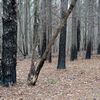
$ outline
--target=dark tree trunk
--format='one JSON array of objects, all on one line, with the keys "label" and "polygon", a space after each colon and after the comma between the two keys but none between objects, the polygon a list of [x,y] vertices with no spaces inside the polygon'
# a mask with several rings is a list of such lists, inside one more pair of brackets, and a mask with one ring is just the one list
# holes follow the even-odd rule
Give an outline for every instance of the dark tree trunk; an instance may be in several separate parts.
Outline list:
[{"label": "dark tree trunk", "polygon": [[[94,9],[93,11],[94,7],[94,0],[91,0],[91,2],[89,1],[87,1],[87,6],[88,4],[87,9],[88,7],[87,18],[87,23],[88,31],[87,29],[88,34],[87,38],[87,42],[86,55],[86,59],[91,59],[91,55],[93,48],[93,46],[94,42],[93,44],[94,40],[93,42],[94,38]],[[91,15],[91,16],[90,17],[90,15]]]},{"label": "dark tree trunk", "polygon": [[86,50],[86,44],[87,46],[86,38],[87,40],[86,36],[86,32],[85,31],[84,43],[84,50]]},{"label": "dark tree trunk", "polygon": [[86,59],[91,59],[91,55],[92,47],[91,41],[89,41],[87,45],[86,55]]},{"label": "dark tree trunk", "polygon": [[77,49],[76,45],[72,45],[71,50],[71,56],[70,60],[73,61],[76,59],[77,59]]},{"label": "dark tree trunk", "polygon": [[5,86],[14,85],[12,84],[16,83],[16,61],[17,45],[17,22],[16,7],[16,0],[3,0],[3,37],[2,50],[3,48],[2,53],[2,63],[1,61],[2,67],[2,72],[3,78],[2,82],[3,80],[3,85]]},{"label": "dark tree trunk", "polygon": [[80,31],[80,21],[78,19],[77,31],[77,50],[80,51],[80,38],[81,40]]},{"label": "dark tree trunk", "polygon": [[71,51],[71,55],[70,60],[72,61],[76,59],[77,59],[77,53],[78,55],[77,50],[78,52],[77,47],[77,16],[75,15],[77,15],[76,11],[76,7],[75,7],[72,13],[72,42]]},{"label": "dark tree trunk", "polygon": [[42,31],[43,37],[42,41],[41,54],[41,58],[43,56],[44,52],[45,52],[47,39],[46,34],[46,0],[42,0],[41,4],[42,14],[43,14],[42,18],[43,16],[42,21]]},{"label": "dark tree trunk", "polygon": [[[66,67],[66,23],[68,22],[65,22],[64,26],[61,31],[59,45],[59,51],[58,64],[57,69],[65,69]],[[67,9],[68,0],[61,0],[61,14],[62,20],[64,18],[65,14],[65,12]],[[66,6],[63,5],[67,4],[66,5]]]},{"label": "dark tree trunk", "polygon": [[2,84],[2,69],[1,62],[1,58],[0,60],[0,84]]},{"label": "dark tree trunk", "polygon": [[[46,10],[47,8],[46,13],[46,17],[47,23],[46,21],[47,31],[47,46],[52,36],[52,0],[47,0],[46,3],[46,8],[47,6]],[[51,63],[52,61],[52,48],[49,52],[48,57],[48,62]]]},{"label": "dark tree trunk", "polygon": [[100,54],[100,45],[99,43],[97,50],[97,54]]},{"label": "dark tree trunk", "polygon": [[24,42],[25,41],[24,45],[23,49],[24,47],[24,57],[25,59],[28,54],[28,2],[30,1],[26,0],[23,0],[25,1],[25,5],[24,6],[25,11],[24,14],[25,12],[24,19],[24,32],[25,37],[24,40],[25,38]]},{"label": "dark tree trunk", "polygon": [[52,54],[51,49],[48,54],[48,62],[51,63],[52,63]]},{"label": "dark tree trunk", "polygon": [[86,36],[87,30],[87,18],[85,18],[85,28],[84,41],[84,50],[86,50],[87,42],[87,34]]},{"label": "dark tree trunk", "polygon": [[42,57],[45,51],[46,47],[46,29],[43,33],[43,40],[41,52],[41,57]]},{"label": "dark tree trunk", "polygon": [[65,65],[66,61],[66,23],[62,29],[60,36],[59,47],[59,51],[58,64],[57,69],[65,69],[66,67],[66,63]]},{"label": "dark tree trunk", "polygon": [[98,43],[97,54],[100,54],[100,0],[98,2]]}]

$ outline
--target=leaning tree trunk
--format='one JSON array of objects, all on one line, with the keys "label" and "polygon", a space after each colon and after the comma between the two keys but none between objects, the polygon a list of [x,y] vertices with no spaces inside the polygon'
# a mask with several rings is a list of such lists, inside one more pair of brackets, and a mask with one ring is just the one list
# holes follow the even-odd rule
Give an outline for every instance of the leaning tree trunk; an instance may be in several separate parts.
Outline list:
[{"label": "leaning tree trunk", "polygon": [[31,66],[30,72],[28,75],[28,80],[29,80],[31,76],[30,73],[33,73],[35,72],[35,64],[34,64],[36,56],[35,53],[36,53],[35,49],[36,51],[36,46],[37,46],[39,41],[38,40],[38,35],[39,23],[38,24],[39,20],[38,22],[39,18],[39,0],[35,0],[34,3],[34,27],[33,25],[34,30],[33,41],[33,49],[32,53]]},{"label": "leaning tree trunk", "polygon": [[16,61],[17,45],[17,22],[16,7],[16,0],[3,0],[3,37],[2,50],[3,48],[2,55],[2,63],[1,61],[2,66],[3,80],[2,80],[4,85],[6,86],[13,85],[15,82],[16,84]]},{"label": "leaning tree trunk", "polygon": [[57,29],[55,33],[49,43],[48,46],[47,46],[45,51],[38,65],[37,66],[36,70],[34,71],[30,71],[29,75],[30,73],[30,77],[28,79],[28,84],[31,85],[35,85],[37,81],[39,74],[41,70],[48,55],[49,51],[54,43],[54,42],[58,35],[60,33],[64,26],[67,20],[75,5],[77,1],[78,0],[72,0],[72,3],[71,3],[69,8],[65,14],[65,15]]},{"label": "leaning tree trunk", "polygon": [[[67,22],[66,22],[62,30],[61,31],[59,45],[59,51],[58,64],[57,69],[65,69],[66,67],[66,29],[67,25],[66,27]],[[61,0],[61,18],[63,19],[65,15],[67,9],[68,1],[69,0]]]}]

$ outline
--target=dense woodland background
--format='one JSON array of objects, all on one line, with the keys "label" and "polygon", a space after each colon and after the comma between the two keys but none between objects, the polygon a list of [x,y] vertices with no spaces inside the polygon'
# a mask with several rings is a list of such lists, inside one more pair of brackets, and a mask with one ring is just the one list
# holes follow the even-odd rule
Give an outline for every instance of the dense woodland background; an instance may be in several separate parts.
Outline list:
[{"label": "dense woodland background", "polygon": [[[2,56],[1,58],[4,65],[5,63],[4,61],[6,57],[6,62],[9,62],[10,60],[7,60],[7,56],[10,59],[11,53],[10,51],[13,49],[13,55],[16,51],[17,48],[17,53],[18,57],[24,57],[24,58],[28,57],[32,57],[32,63],[41,58],[42,57],[49,42],[52,37],[57,29],[57,27],[61,24],[61,20],[65,17],[66,12],[70,5],[71,1],[67,0],[48,0],[22,0],[12,1],[9,0],[5,1],[0,1],[0,30],[0,53]],[[67,67],[65,63],[66,63],[66,57],[69,57],[72,61],[76,59],[77,59],[79,53],[79,56],[83,55],[83,58],[90,59],[91,57],[91,53],[100,54],[100,25],[100,10],[99,12],[100,5],[100,1],[98,0],[77,0],[77,2],[71,14],[64,25],[64,26],[61,30],[60,34],[56,40],[53,46],[49,51],[48,56],[47,58],[49,62],[52,62],[52,57],[54,56],[58,56],[58,63],[57,68],[60,69],[64,69]],[[12,62],[15,58],[11,58]],[[10,33],[6,36],[4,36],[8,33],[6,32]],[[5,71],[7,68],[3,67]],[[12,40],[12,43],[8,42]],[[14,9],[13,7],[17,6]],[[12,9],[13,9],[13,13],[12,14]],[[17,40],[17,44],[16,46],[16,42]],[[13,45],[12,47],[9,45]],[[6,54],[10,54],[10,55],[6,55]],[[13,20],[9,19],[12,18]],[[8,22],[11,21],[13,22]],[[6,50],[9,49],[8,51]]]},{"label": "dense woodland background", "polygon": [[100,0],[0,0],[0,100],[100,100]]},{"label": "dense woodland background", "polygon": [[[49,38],[52,35],[49,35],[49,33],[53,35],[54,31],[55,31],[57,26],[60,22],[61,18],[61,13],[60,15],[61,9],[61,1],[59,0],[46,1],[36,0],[38,1],[30,0],[19,0],[17,1],[18,9],[17,13],[18,25],[18,36],[17,34],[18,42],[18,55],[21,56],[27,56],[32,54],[34,40],[35,32],[33,31],[36,31],[34,27],[35,27],[35,24],[38,28],[38,39],[37,39],[39,47],[42,48],[41,46],[42,46],[43,31],[46,31],[46,45],[48,44]],[[87,48],[86,47],[89,37],[91,37],[93,42],[93,50],[96,51],[98,47],[99,41],[99,4],[99,0],[94,0],[88,1],[82,0],[78,0],[75,8],[73,12],[70,16],[67,21],[67,25],[66,30],[67,28],[66,37],[66,54],[70,54],[70,52],[71,44],[75,41],[77,42],[77,37],[74,41],[75,36],[80,38],[80,50],[83,51]],[[58,55],[59,49],[59,36],[52,48],[52,55]],[[2,41],[2,32],[3,34],[2,27],[2,18],[3,14],[2,9],[2,2],[0,1],[0,41]],[[66,10],[68,5],[70,4],[70,1],[65,0],[66,3],[63,3],[64,10]],[[77,36],[77,29],[78,27],[80,31],[80,35]],[[0,52],[2,49],[1,43],[0,43]],[[43,27],[45,27],[47,28],[43,30]],[[35,15],[36,17],[36,23],[35,20]],[[50,32],[47,31],[49,30]],[[45,25],[46,23],[46,27]],[[50,20],[52,21],[49,21]],[[49,29],[50,28],[52,29]]]}]

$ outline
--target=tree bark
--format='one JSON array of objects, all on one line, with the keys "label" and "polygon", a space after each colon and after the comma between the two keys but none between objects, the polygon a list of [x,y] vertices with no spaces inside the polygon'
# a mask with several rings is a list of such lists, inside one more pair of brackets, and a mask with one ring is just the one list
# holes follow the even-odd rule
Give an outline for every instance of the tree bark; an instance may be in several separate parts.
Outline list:
[{"label": "tree bark", "polygon": [[46,44],[47,40],[46,35],[47,37],[46,32],[46,0],[42,0],[41,7],[42,5],[42,19],[41,17],[42,21],[42,35],[43,33],[42,44],[41,53],[41,57],[42,57],[46,49],[46,46],[47,42]]},{"label": "tree bark", "polygon": [[16,0],[10,0],[10,3],[9,0],[3,0],[3,37],[2,50],[3,48],[2,53],[2,63],[1,61],[2,67],[2,69],[3,79],[2,81],[5,87],[6,86],[12,85],[16,83],[16,61],[17,45],[17,20],[16,7],[17,3],[16,5]]},{"label": "tree bark", "polygon": [[73,10],[72,15],[72,38],[71,51],[71,56],[70,60],[72,61],[76,59],[77,59],[77,16],[76,18],[77,15],[76,10],[76,6]]},{"label": "tree bark", "polygon": [[94,35],[94,10],[93,12],[94,4],[94,0],[89,0],[88,2],[87,0],[88,6],[88,20],[87,18],[88,24],[88,38],[87,42],[88,40],[87,44],[86,55],[86,59],[90,59],[91,57],[91,52],[93,49],[93,45],[94,41],[93,43]]},{"label": "tree bark", "polygon": [[23,49],[24,53],[24,57],[25,59],[28,54],[28,2],[30,1],[26,0],[25,1],[24,4],[25,2],[24,7],[24,28],[23,41]]},{"label": "tree bark", "polygon": [[98,43],[97,54],[100,54],[100,0],[98,2]]},{"label": "tree bark", "polygon": [[[58,63],[57,69],[65,69],[66,67],[66,32],[67,26],[67,22],[66,22],[62,30],[61,31],[59,45],[59,50]],[[68,4],[68,0],[61,0],[61,18],[63,19],[65,15],[66,9],[67,11]]]},{"label": "tree bark", "polygon": [[[46,11],[46,17],[47,23],[46,21],[47,31],[47,46],[49,42],[51,37],[52,37],[52,10],[51,12],[52,6],[52,0],[47,0],[46,3],[47,10]],[[52,52],[51,54],[52,50],[51,49],[48,55],[48,60],[50,64],[52,61]]]},{"label": "tree bark", "polygon": [[77,31],[77,51],[80,51],[80,42],[81,38],[80,29],[80,20],[78,20]]},{"label": "tree bark", "polygon": [[[2,39],[1,39],[3,31],[2,28],[2,22],[1,24],[2,20],[2,2],[0,2],[0,40],[1,38],[0,43],[0,56],[1,56],[2,50]],[[0,84],[2,84],[2,72],[1,61],[1,57],[0,58]]]},{"label": "tree bark", "polygon": [[33,25],[34,29],[33,42],[33,47],[32,56],[31,63],[31,67],[30,71],[28,75],[28,79],[29,81],[31,77],[30,73],[34,73],[35,72],[35,68],[36,68],[34,63],[35,61],[36,56],[35,58],[36,54],[35,56],[36,50],[35,52],[36,48],[37,44],[38,46],[38,35],[39,23],[38,24],[39,16],[39,0],[35,0],[34,3],[34,27]]},{"label": "tree bark", "polygon": [[57,37],[59,33],[60,33],[64,26],[67,20],[75,5],[77,1],[78,0],[72,0],[72,1],[69,8],[65,14],[63,19],[62,20],[55,33],[49,43],[48,46],[47,46],[45,51],[38,65],[37,66],[36,70],[34,70],[36,71],[32,73],[28,73],[30,74],[30,78],[28,78],[28,84],[31,85],[35,85],[37,81],[39,74],[41,70],[48,55],[49,51],[50,50],[52,45],[54,44],[55,40]]}]

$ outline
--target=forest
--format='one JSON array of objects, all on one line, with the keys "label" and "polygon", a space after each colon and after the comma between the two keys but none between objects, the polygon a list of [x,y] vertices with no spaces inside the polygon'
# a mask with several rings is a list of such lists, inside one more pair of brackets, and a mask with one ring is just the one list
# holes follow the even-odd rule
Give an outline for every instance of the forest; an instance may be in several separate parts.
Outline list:
[{"label": "forest", "polygon": [[100,0],[0,0],[0,100],[100,100]]}]

